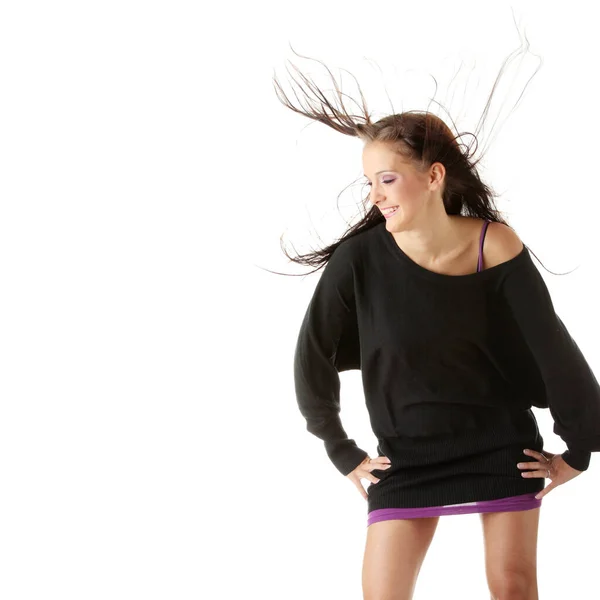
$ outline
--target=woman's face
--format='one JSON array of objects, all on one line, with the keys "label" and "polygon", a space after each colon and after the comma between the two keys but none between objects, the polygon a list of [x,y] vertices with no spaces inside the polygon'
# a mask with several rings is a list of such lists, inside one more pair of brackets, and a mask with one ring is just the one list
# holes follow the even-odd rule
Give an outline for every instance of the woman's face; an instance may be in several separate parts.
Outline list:
[{"label": "woman's face", "polygon": [[[370,202],[378,208],[386,218],[386,228],[391,231],[398,231],[403,229],[426,209],[428,200],[431,196],[431,191],[428,186],[428,174],[417,171],[414,166],[400,155],[390,149],[389,145],[379,142],[370,142],[364,146],[362,157],[364,174],[367,179],[367,184],[370,188]],[[386,216],[387,208],[397,207],[394,213]]]}]

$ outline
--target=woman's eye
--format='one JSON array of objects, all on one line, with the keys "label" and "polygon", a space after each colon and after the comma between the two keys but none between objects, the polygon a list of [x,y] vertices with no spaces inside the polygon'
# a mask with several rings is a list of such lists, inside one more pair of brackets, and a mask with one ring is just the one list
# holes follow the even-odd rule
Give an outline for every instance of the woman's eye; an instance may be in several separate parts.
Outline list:
[{"label": "woman's eye", "polygon": [[[387,184],[389,184],[396,180],[394,179],[390,179],[392,180],[383,180],[382,183]],[[372,184],[369,182],[367,182],[367,186],[371,187]]]}]

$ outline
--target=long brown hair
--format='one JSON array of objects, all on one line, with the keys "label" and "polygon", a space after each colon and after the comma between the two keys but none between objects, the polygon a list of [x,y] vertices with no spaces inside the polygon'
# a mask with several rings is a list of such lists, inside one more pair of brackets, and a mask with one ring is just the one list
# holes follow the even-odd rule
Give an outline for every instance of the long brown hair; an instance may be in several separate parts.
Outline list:
[{"label": "long brown hair", "polygon": [[[472,157],[477,148],[477,133],[481,128],[487,114],[495,88],[510,56],[501,67],[474,134],[462,133],[454,135],[452,131],[442,119],[427,110],[423,111],[414,110],[391,114],[373,122],[362,91],[357,81],[361,103],[353,101],[353,105],[360,106],[361,115],[350,114],[345,107],[342,93],[333,75],[324,63],[315,59],[326,68],[333,82],[339,106],[335,106],[327,97],[322,90],[296,67],[292,65],[306,87],[294,79],[308,103],[308,108],[298,101],[300,107],[293,104],[283,90],[277,78],[272,77],[278,99],[288,108],[315,121],[322,123],[343,134],[359,138],[364,142],[383,142],[423,173],[435,162],[443,163],[446,171],[442,197],[446,213],[450,215],[464,215],[502,223],[509,226],[495,206],[496,192],[481,179],[477,169],[478,164],[484,156],[484,151],[476,160]],[[288,253],[280,237],[281,248],[288,259],[296,263],[316,267],[315,272],[325,265],[334,251],[344,240],[372,228],[385,220],[379,209],[374,206],[367,210],[370,192],[361,204],[359,221],[349,227],[338,240],[324,248],[293,256]],[[465,135],[472,135],[473,140],[469,146],[458,142]]]}]

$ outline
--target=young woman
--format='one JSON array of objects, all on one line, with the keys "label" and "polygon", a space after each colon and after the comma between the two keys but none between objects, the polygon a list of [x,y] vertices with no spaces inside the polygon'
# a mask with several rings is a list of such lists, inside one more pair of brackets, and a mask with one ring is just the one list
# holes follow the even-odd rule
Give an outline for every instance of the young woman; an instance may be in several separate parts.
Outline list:
[{"label": "young woman", "polygon": [[[325,250],[290,259],[303,264],[326,264],[300,327],[294,358],[294,376],[298,404],[310,432],[323,440],[330,460],[368,501],[368,525],[362,576],[364,599],[411,598],[420,568],[441,515],[480,513],[485,541],[486,574],[492,597],[537,598],[536,553],[539,512],[542,496],[588,469],[591,452],[600,450],[600,386],[579,348],[556,313],[545,283],[532,261],[528,247],[498,214],[489,188],[481,181],[474,163],[442,120],[427,112],[413,111],[389,115],[375,122],[351,116],[328,103],[322,108],[302,113],[364,142],[362,158],[371,207],[363,219]],[[372,458],[347,435],[340,421],[340,371],[360,368],[372,429],[378,440],[378,456]],[[551,409],[556,431],[569,447],[561,456],[546,451],[531,406]],[[366,492],[360,479],[370,480]]]}]

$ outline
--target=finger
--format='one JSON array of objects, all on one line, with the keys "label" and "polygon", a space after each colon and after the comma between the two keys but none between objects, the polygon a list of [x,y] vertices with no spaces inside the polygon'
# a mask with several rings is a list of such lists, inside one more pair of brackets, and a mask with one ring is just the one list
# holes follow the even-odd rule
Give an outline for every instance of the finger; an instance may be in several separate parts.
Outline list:
[{"label": "finger", "polygon": [[547,495],[551,490],[555,488],[558,484],[553,481],[550,482],[544,489],[535,496],[536,499],[540,499]]},{"label": "finger", "polygon": [[376,477],[371,472],[372,467],[366,465],[359,469],[357,468],[356,473],[355,471],[356,477],[353,473],[352,481],[357,485],[362,486],[360,482],[361,479],[366,479],[374,483],[381,481]]},{"label": "finger", "polygon": [[539,452],[528,449],[524,449],[523,453],[537,459],[538,463],[542,465],[547,465],[556,455],[550,452],[545,451]]},{"label": "finger", "polygon": [[523,463],[518,463],[517,466],[520,469],[539,470],[543,470],[547,467],[545,467],[546,463],[534,462],[527,462]]},{"label": "finger", "polygon": [[539,470],[529,471],[525,471],[521,473],[522,477],[527,478],[535,477],[540,478],[544,478],[548,477],[548,473],[547,469],[537,469]]},{"label": "finger", "polygon": [[390,464],[375,463],[377,464],[371,465],[369,466],[368,471],[370,472],[376,470],[380,470],[385,471],[392,467],[391,466]]},{"label": "finger", "polygon": [[376,461],[373,459],[369,465],[364,467],[365,469],[369,471],[376,470],[386,470],[390,468],[392,464],[382,461]]},{"label": "finger", "polygon": [[374,483],[377,483],[381,480],[379,479],[370,473],[368,473],[363,477]]},{"label": "finger", "polygon": [[539,463],[527,462],[522,462],[517,464],[517,467],[521,469],[539,469]]},{"label": "finger", "polygon": [[524,449],[523,452],[524,454],[532,457],[538,460],[539,461],[545,462],[545,458],[543,452],[541,453],[534,450],[528,449]]}]

